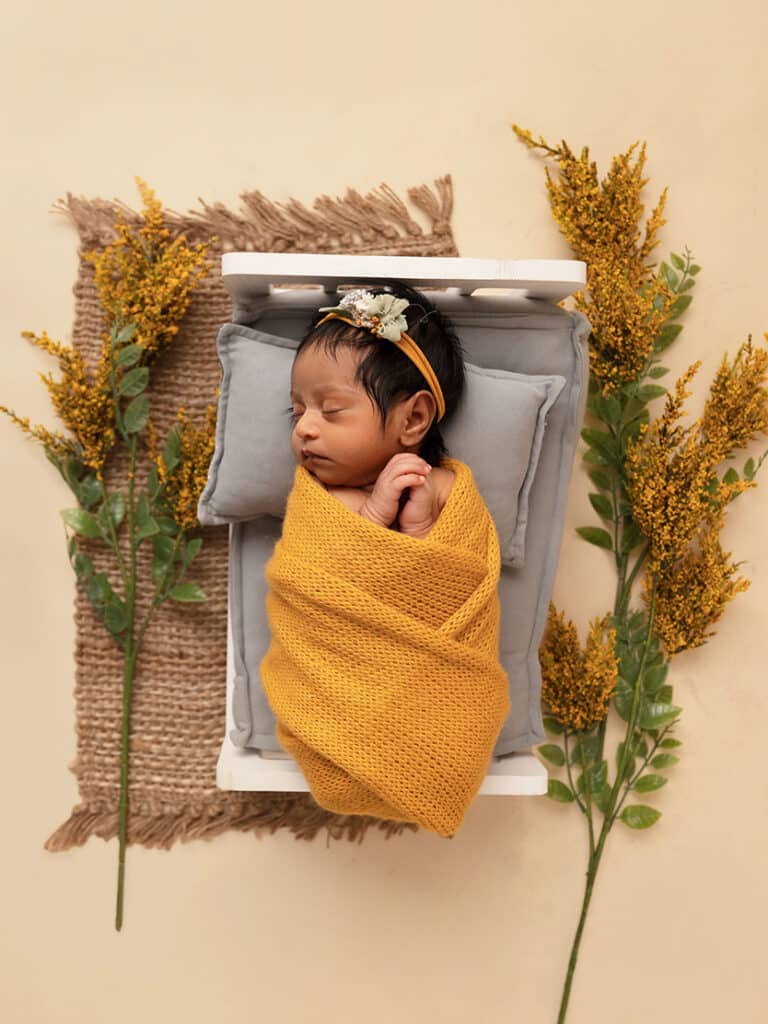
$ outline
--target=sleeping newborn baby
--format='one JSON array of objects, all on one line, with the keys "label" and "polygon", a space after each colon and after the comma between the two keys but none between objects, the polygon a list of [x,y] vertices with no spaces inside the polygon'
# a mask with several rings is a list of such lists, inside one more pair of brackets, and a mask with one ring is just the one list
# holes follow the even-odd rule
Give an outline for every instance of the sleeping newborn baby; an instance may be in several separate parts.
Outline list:
[{"label": "sleeping newborn baby", "polygon": [[422,294],[399,281],[348,292],[337,307],[322,307],[297,349],[291,375],[292,448],[298,463],[347,506],[374,523],[417,538],[426,537],[444,505],[456,474],[441,463],[446,451],[437,423],[456,409],[464,387],[464,368],[460,343],[449,321]]},{"label": "sleeping newborn baby", "polygon": [[332,812],[415,822],[445,837],[454,834],[484,778],[498,736],[510,708],[507,677],[498,660],[500,550],[495,526],[466,463],[448,456],[438,424],[456,410],[465,383],[461,345],[448,320],[423,295],[400,282],[386,282],[390,290],[380,286],[349,291],[335,307],[321,308],[298,347],[291,374],[292,449],[297,461],[280,537],[265,568],[270,647],[260,665],[261,682],[276,719],[275,734],[282,749],[296,760],[318,805]]}]

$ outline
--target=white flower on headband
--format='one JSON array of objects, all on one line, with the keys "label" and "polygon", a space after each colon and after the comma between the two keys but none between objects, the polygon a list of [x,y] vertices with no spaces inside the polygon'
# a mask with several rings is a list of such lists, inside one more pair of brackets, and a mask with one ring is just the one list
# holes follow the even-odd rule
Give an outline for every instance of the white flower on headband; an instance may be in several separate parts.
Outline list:
[{"label": "white flower on headband", "polygon": [[348,318],[351,312],[356,324],[367,328],[378,335],[392,341],[398,341],[402,333],[407,330],[407,321],[401,312],[410,304],[408,300],[397,298],[390,294],[375,295],[364,289],[355,289],[348,292],[336,307],[319,307],[319,312],[336,312]]}]

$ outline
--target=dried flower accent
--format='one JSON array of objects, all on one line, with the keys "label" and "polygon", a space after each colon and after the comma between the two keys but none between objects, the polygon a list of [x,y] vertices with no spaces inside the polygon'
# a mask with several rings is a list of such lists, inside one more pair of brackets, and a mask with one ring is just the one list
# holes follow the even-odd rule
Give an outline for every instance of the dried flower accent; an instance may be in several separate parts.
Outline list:
[{"label": "dried flower accent", "polygon": [[744,490],[756,484],[747,479],[719,480],[714,476],[717,467],[734,449],[745,446],[757,432],[768,430],[768,392],[764,385],[768,368],[768,350],[752,350],[751,339],[740,347],[731,367],[726,354],[715,379],[702,417],[689,426],[680,423],[684,401],[691,393],[685,388],[701,365],[700,360],[691,365],[675,383],[674,392],[667,396],[662,416],[650,424],[641,424],[637,438],[628,444],[625,463],[627,490],[632,506],[632,515],[649,542],[647,573],[652,574],[661,571],[684,555],[696,532],[712,511],[723,507]]},{"label": "dried flower accent", "polygon": [[183,407],[177,411],[177,423],[171,430],[162,452],[158,451],[156,433],[152,424],[148,425],[148,451],[150,460],[154,463],[159,481],[164,490],[164,498],[169,515],[182,530],[191,530],[198,526],[197,509],[200,495],[206,484],[209,465],[214,452],[216,419],[217,412],[216,405],[207,405],[205,423],[198,427],[189,420]]},{"label": "dried flower accent", "polygon": [[631,157],[637,141],[625,153],[614,157],[609,173],[600,183],[595,162],[589,160],[589,149],[584,147],[578,159],[564,140],[557,149],[548,145],[541,137],[535,142],[530,132],[513,125],[516,135],[531,148],[540,148],[558,161],[560,180],[555,182],[546,168],[546,183],[553,215],[576,257],[587,262],[587,294],[581,290],[573,295],[576,308],[588,315],[591,324],[590,369],[604,396],[638,377],[653,349],[654,342],[679,299],[661,274],[656,274],[646,260],[657,243],[657,231],[667,220],[662,216],[667,194],[666,187],[647,222],[643,240],[639,244],[640,224],[644,208],[639,196],[648,179],[642,176],[646,148],[644,142],[633,165]]},{"label": "dried flower accent", "polygon": [[[730,561],[730,552],[724,552],[718,538],[723,525],[724,511],[721,506],[708,515],[691,545],[680,558],[656,574],[654,626],[669,657],[688,649],[703,645],[715,633],[711,628],[719,619],[728,603],[738,593],[749,588],[751,582],[743,577],[733,578],[739,564]],[[642,599],[649,605],[653,576],[645,575],[643,582]]]},{"label": "dried flower accent", "polygon": [[189,248],[183,233],[171,241],[160,201],[156,199],[154,192],[141,178],[135,177],[143,201],[142,222],[137,231],[125,222],[120,212],[116,212],[116,240],[99,252],[93,251],[84,254],[84,258],[95,266],[95,279],[102,305],[111,320],[121,323],[135,323],[137,327],[134,341],[153,355],[166,346],[178,333],[180,322],[188,306],[192,290],[198,281],[208,273],[206,254],[215,238]]},{"label": "dried flower accent", "polygon": [[350,319],[353,323],[367,328],[377,335],[392,341],[398,341],[402,333],[408,329],[408,323],[402,311],[410,305],[407,299],[399,299],[389,294],[375,295],[365,289],[354,289],[347,293],[337,306],[327,307],[319,307],[318,312],[333,312]]},{"label": "dried flower accent", "polygon": [[542,674],[542,698],[557,721],[566,726],[579,731],[587,730],[607,717],[610,698],[616,686],[618,674],[618,663],[615,653],[616,631],[609,623],[610,615],[591,620],[585,650],[582,651],[575,626],[550,601],[547,626],[539,651]]},{"label": "dried flower accent", "polygon": [[21,336],[32,341],[34,345],[57,358],[62,379],[55,381],[50,373],[40,375],[48,390],[55,410],[64,424],[74,436],[74,442],[58,432],[51,432],[42,426],[30,427],[28,418],[19,417],[4,407],[0,407],[28,434],[43,444],[51,456],[58,457],[74,456],[85,465],[94,470],[100,479],[106,458],[115,443],[115,409],[110,377],[110,360],[108,343],[104,343],[98,365],[92,374],[79,351],[52,339],[44,331],[40,336],[26,330]]}]

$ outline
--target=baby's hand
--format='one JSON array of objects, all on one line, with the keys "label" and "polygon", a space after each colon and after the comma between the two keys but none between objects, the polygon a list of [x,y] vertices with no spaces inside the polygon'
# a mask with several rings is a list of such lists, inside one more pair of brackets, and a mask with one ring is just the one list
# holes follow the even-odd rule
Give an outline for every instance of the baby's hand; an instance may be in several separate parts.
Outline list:
[{"label": "baby's hand", "polygon": [[432,474],[425,477],[423,484],[417,487],[412,487],[408,499],[401,509],[399,516],[399,527],[401,533],[421,539],[428,534],[439,514],[435,476]]},{"label": "baby's hand", "polygon": [[[389,461],[381,472],[371,493],[359,510],[361,515],[382,526],[389,527],[397,517],[400,497],[405,488],[413,488],[419,491],[427,480],[432,467],[419,456],[413,453],[397,453]],[[404,506],[404,511],[413,502],[413,495]],[[400,525],[402,531],[403,523],[401,512]]]}]

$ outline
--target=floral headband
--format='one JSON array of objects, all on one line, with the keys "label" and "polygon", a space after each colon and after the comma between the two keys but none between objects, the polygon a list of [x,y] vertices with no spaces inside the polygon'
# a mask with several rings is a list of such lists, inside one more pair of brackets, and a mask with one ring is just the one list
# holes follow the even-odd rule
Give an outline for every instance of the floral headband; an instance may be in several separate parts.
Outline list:
[{"label": "floral headband", "polygon": [[435,398],[437,406],[437,422],[443,418],[445,411],[445,401],[439,382],[429,362],[417,344],[406,332],[407,322],[402,312],[410,303],[405,299],[401,299],[389,294],[374,295],[364,289],[355,289],[346,293],[343,299],[335,307],[320,307],[318,311],[328,313],[314,326],[318,326],[332,318],[340,319],[352,324],[366,328],[376,335],[392,342],[413,362],[422,374]]}]

